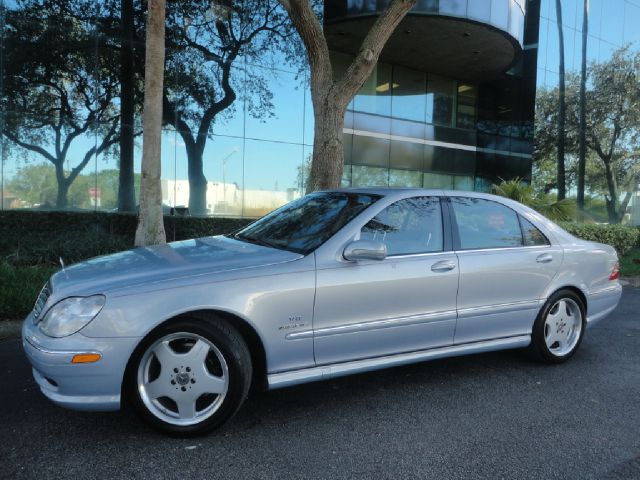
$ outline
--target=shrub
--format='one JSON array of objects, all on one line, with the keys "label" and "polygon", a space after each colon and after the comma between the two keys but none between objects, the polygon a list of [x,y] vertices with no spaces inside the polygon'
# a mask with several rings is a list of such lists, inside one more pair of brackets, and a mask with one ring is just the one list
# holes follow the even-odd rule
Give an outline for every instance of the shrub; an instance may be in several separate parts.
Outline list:
[{"label": "shrub", "polygon": [[640,230],[634,227],[619,225],[593,224],[585,224],[564,222],[558,224],[570,233],[575,236],[583,239],[611,245],[615,248],[619,256],[622,256],[634,247],[640,242]]},{"label": "shrub", "polygon": [[[133,214],[105,213],[101,212],[44,212],[11,210],[0,212],[0,260],[13,265],[58,265],[61,256],[68,265],[92,257],[132,248],[137,224],[137,216]],[[246,219],[226,218],[165,216],[165,227],[168,241],[181,240],[233,232],[250,222]]]},{"label": "shrub", "polygon": [[0,279],[2,279],[2,288],[0,288],[0,319],[20,319],[27,315],[32,308],[40,290],[49,277],[53,274],[56,268],[38,266],[18,267],[0,261]]}]

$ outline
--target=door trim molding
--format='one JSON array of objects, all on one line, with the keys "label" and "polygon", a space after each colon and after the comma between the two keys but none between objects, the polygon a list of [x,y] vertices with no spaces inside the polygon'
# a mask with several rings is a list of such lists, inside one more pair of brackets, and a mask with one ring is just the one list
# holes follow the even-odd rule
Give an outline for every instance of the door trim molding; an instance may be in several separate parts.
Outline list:
[{"label": "door trim molding", "polygon": [[382,319],[323,328],[298,332],[292,332],[284,337],[288,340],[295,340],[307,338],[314,338],[351,333],[359,333],[386,328],[410,326],[410,325],[439,322],[450,320],[455,320],[457,317],[456,309],[447,311]]}]

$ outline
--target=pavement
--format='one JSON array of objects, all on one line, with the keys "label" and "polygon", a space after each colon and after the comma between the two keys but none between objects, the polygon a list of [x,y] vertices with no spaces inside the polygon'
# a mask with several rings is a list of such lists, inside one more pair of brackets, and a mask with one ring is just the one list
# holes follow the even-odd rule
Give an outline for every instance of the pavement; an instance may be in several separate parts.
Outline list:
[{"label": "pavement", "polygon": [[589,330],[580,349],[572,360],[560,366],[544,366],[515,351],[491,353],[424,363],[252,395],[236,417],[219,431],[198,439],[172,439],[151,430],[130,413],[88,413],[68,411],[55,406],[42,396],[33,380],[18,338],[0,339],[0,374],[5,386],[0,391],[0,478],[45,478],[264,479],[345,479],[477,478],[560,479],[639,479],[640,469],[640,288],[625,287],[621,304],[610,317]]}]

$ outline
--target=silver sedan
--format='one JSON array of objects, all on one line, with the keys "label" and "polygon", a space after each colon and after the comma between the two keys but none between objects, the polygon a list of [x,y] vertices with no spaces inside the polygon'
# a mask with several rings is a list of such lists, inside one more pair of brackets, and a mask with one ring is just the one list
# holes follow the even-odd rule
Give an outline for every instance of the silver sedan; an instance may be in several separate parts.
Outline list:
[{"label": "silver sedan", "polygon": [[83,410],[117,410],[126,400],[153,426],[173,435],[192,435],[209,431],[230,418],[240,408],[252,385],[274,388],[443,357],[523,347],[544,362],[561,363],[577,351],[586,329],[608,315],[617,305],[621,295],[616,251],[610,246],[579,240],[531,209],[507,199],[477,193],[430,190],[357,189],[317,192],[291,202],[236,233],[131,250],[82,262],[55,273],[44,287],[22,328],[23,344],[42,392],[58,405]]}]

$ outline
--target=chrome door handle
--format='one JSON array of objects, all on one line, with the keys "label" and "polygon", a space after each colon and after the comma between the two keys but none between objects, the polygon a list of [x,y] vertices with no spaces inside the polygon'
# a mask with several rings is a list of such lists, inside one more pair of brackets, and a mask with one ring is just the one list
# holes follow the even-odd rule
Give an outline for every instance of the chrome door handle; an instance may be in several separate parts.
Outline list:
[{"label": "chrome door handle", "polygon": [[455,268],[457,264],[453,261],[449,260],[444,260],[446,261],[441,261],[437,262],[431,266],[431,270],[434,272],[444,272],[449,271]]},{"label": "chrome door handle", "polygon": [[542,254],[537,257],[536,260],[539,263],[547,263],[552,262],[553,258],[553,257],[551,254],[547,253],[543,254]]}]

